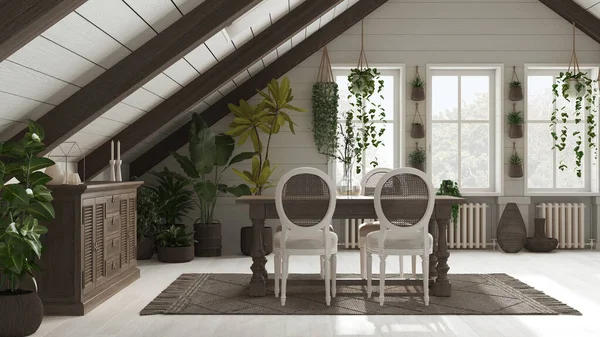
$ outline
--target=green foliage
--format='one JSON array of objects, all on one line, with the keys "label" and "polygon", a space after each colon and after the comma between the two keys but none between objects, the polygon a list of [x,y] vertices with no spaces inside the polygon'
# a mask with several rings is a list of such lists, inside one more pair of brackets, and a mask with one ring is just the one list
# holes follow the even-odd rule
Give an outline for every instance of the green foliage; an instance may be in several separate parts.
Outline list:
[{"label": "green foliage", "polygon": [[[257,105],[251,105],[242,99],[238,106],[229,103],[229,108],[235,117],[233,121],[229,126],[231,129],[225,133],[238,138],[237,145],[243,145],[250,137],[256,154],[252,159],[252,171],[241,171],[232,169],[238,176],[251,185],[251,192],[256,195],[261,195],[264,190],[276,186],[269,180],[277,166],[272,167],[269,158],[269,153],[272,136],[278,133],[287,123],[291,132],[295,134],[293,121],[287,112],[292,111],[305,112],[305,110],[292,106],[293,95],[288,77],[284,77],[280,84],[274,79],[268,84],[266,92],[257,91],[264,99]],[[268,135],[266,147],[261,139],[261,133]]]},{"label": "green foliage", "polygon": [[514,87],[521,87],[522,83],[521,82],[517,80],[514,80],[510,82],[509,85],[511,88]]},{"label": "green foliage", "polygon": [[190,247],[197,241],[193,239],[193,233],[186,233],[184,228],[176,226],[170,226],[169,228],[164,230],[157,237],[157,243],[159,247],[173,247],[171,248],[180,247]]},{"label": "green foliage", "polygon": [[[0,143],[0,157],[7,157],[13,159],[8,162],[0,161],[0,290],[7,283],[9,290],[14,292],[18,289],[20,281],[27,275],[33,277],[33,273],[40,270],[36,260],[41,258],[43,247],[39,237],[47,232],[47,228],[39,222],[54,220],[55,212],[51,203],[53,199],[50,190],[44,185],[52,179],[40,170],[55,164],[51,159],[36,156],[46,148],[42,142],[45,134],[41,126],[32,121],[28,122],[28,130],[25,135],[20,141]],[[11,177],[15,177],[19,183],[7,184]]]},{"label": "green foliage", "polygon": [[426,153],[425,149],[421,148],[417,149],[416,149],[411,153],[409,155],[409,163],[414,166],[419,165],[425,164],[426,160]]},{"label": "green foliage", "polygon": [[[383,123],[378,123],[380,129],[378,132],[375,121],[384,122],[385,116],[385,109],[380,105],[371,100],[376,93],[382,100],[383,97],[381,93],[384,87],[384,81],[380,79],[380,74],[376,68],[363,68],[365,69],[353,68],[348,78],[348,89],[350,93],[349,97],[351,110],[347,112],[347,120],[358,120],[362,126],[356,130],[351,130],[347,127],[345,131],[347,136],[352,134],[352,148],[353,156],[357,163],[362,162],[363,155],[369,147],[377,147],[382,144],[381,139],[386,130]],[[377,158],[369,163],[374,167],[378,166]],[[356,173],[360,174],[362,169],[361,165],[356,165]]]},{"label": "green foliage", "polygon": [[158,206],[159,204],[158,196],[154,190],[144,186],[143,186],[138,190],[137,197],[137,235],[138,239],[149,238],[154,239],[161,224],[161,217]]},{"label": "green foliage", "polygon": [[510,164],[515,165],[522,165],[522,158],[515,152],[514,154],[513,152],[510,158]]},{"label": "green foliage", "polygon": [[170,171],[165,167],[163,171],[159,172],[149,172],[158,178],[157,184],[149,187],[152,191],[156,193],[158,200],[158,211],[162,220],[168,226],[177,224],[182,218],[186,216],[193,207],[192,197],[193,193],[189,188],[189,182],[175,173]]},{"label": "green foliage", "polygon": [[420,77],[415,77],[411,83],[412,87],[425,87],[426,83],[426,82],[421,79]]},{"label": "green foliage", "polygon": [[[597,81],[590,79],[586,73],[580,72],[576,73],[568,72],[561,72],[552,87],[554,97],[553,104],[556,106],[552,113],[550,123],[551,134],[553,138],[554,142],[552,149],[557,149],[562,152],[566,147],[568,137],[571,136],[575,138],[575,145],[572,150],[575,154],[575,169],[577,177],[581,177],[581,167],[584,154],[583,147],[584,147],[581,132],[577,130],[573,131],[568,134],[568,127],[567,120],[574,120],[576,125],[585,119],[587,126],[587,144],[588,148],[593,149],[597,157],[596,140],[596,124],[595,115],[597,112],[597,102],[598,90]],[[571,102],[572,88],[576,92],[575,99],[575,107],[573,115],[570,115],[568,110],[565,105],[561,107],[555,103],[558,98],[562,98],[568,102]],[[558,167],[563,171],[568,168],[567,164],[561,159]],[[562,126],[559,133],[557,130],[559,122]]]},{"label": "green foliage", "polygon": [[521,125],[524,123],[524,119],[522,115],[521,116],[521,111],[513,111],[509,113],[507,117],[508,123],[510,125]]},{"label": "green foliage", "polygon": [[[443,180],[441,183],[436,195],[441,195],[458,197],[462,197],[462,196],[459,190],[458,183],[451,180]],[[458,224],[457,223],[459,212],[459,205],[455,203],[452,207],[452,217],[454,225]]]},{"label": "green foliage", "polygon": [[253,152],[243,152],[233,157],[235,144],[233,136],[222,134],[215,135],[206,124],[199,114],[193,113],[189,136],[189,156],[184,156],[177,153],[172,154],[188,177],[188,181],[195,191],[197,198],[196,202],[200,212],[200,218],[195,223],[210,224],[214,221],[214,212],[220,193],[230,193],[238,197],[251,194],[250,188],[246,185],[228,186],[220,182],[223,172],[232,165],[251,158],[257,154]]},{"label": "green foliage", "polygon": [[313,120],[313,125],[314,139],[318,152],[323,155],[334,158],[337,148],[338,102],[339,98],[338,93],[338,85],[334,82],[320,82],[313,85],[312,96]]}]

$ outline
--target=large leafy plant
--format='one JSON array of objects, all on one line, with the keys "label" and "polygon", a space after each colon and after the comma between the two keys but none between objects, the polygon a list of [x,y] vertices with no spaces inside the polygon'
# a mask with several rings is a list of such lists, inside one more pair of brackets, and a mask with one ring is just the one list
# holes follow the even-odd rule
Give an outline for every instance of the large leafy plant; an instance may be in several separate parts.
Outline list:
[{"label": "large leafy plant", "polygon": [[151,239],[155,238],[161,223],[161,218],[158,206],[158,197],[155,191],[143,185],[138,191],[137,196],[137,237],[141,240],[147,238]]},{"label": "large leafy plant", "polygon": [[338,121],[338,107],[339,103],[338,84],[334,82],[318,82],[313,85],[312,92],[313,127],[314,139],[318,152],[323,155],[334,158],[337,150],[337,143],[338,137],[337,133]]},{"label": "large leafy plant", "polygon": [[[8,283],[8,289],[13,292],[18,289],[20,281],[27,275],[34,277],[34,271],[40,270],[36,260],[41,258],[43,248],[39,237],[47,232],[47,228],[39,222],[54,220],[55,212],[51,202],[53,200],[50,190],[44,185],[53,178],[38,170],[46,168],[55,164],[51,159],[36,156],[44,150],[46,146],[41,142],[44,138],[44,131],[41,126],[30,120],[25,136],[20,141],[0,143],[0,157],[11,158],[6,162],[0,162],[0,290]],[[12,176],[19,182],[12,184],[7,182]]]},{"label": "large leafy plant", "polygon": [[[441,195],[458,197],[462,197],[462,196],[459,190],[458,183],[451,180],[443,180],[441,183],[436,195]],[[459,212],[459,204],[452,204],[452,217],[454,225],[457,225],[458,218]]]},{"label": "large leafy plant", "polygon": [[[581,169],[585,146],[583,140],[581,132],[575,128],[569,132],[567,120],[573,120],[576,125],[584,121],[588,124],[586,132],[587,140],[587,148],[594,149],[597,155],[596,142],[596,133],[597,123],[595,117],[597,110],[597,102],[598,90],[597,81],[590,79],[586,72],[577,71],[569,71],[560,73],[552,87],[554,98],[553,103],[555,107],[552,113],[550,123],[551,134],[553,138],[554,142],[552,149],[564,150],[569,137],[574,137],[575,141],[575,145],[572,150],[575,155],[575,169],[577,177],[581,177]],[[570,103],[574,103],[574,108],[571,113],[566,105],[560,104],[556,104],[558,99],[562,99]],[[562,158],[559,164],[559,168],[563,171],[569,167]],[[558,130],[558,123],[562,123],[562,127]]]},{"label": "large leafy plant", "polygon": [[157,183],[148,187],[156,194],[158,202],[158,210],[161,218],[167,226],[171,226],[177,224],[185,217],[194,206],[192,198],[193,193],[189,188],[189,182],[175,173],[169,170],[165,167],[163,171],[159,172],[151,172],[157,179]]},{"label": "large leafy plant", "polygon": [[[269,152],[273,135],[278,133],[287,124],[291,132],[295,134],[293,122],[288,112],[293,111],[304,112],[304,110],[291,105],[293,97],[289,79],[285,76],[280,83],[274,79],[268,84],[266,92],[258,91],[263,98],[259,104],[251,105],[242,99],[238,105],[229,104],[229,108],[235,117],[233,121],[229,126],[231,129],[225,133],[238,138],[237,145],[244,145],[250,138],[256,155],[252,158],[252,166],[251,171],[241,171],[233,169],[236,174],[251,185],[251,192],[256,195],[261,195],[264,190],[275,186],[269,179],[277,166],[271,166]],[[267,134],[266,146],[261,138],[261,134]]]},{"label": "large leafy plant", "polygon": [[[385,122],[385,110],[380,103],[373,100],[376,97],[383,99],[382,92],[384,86],[384,82],[380,77],[379,71],[375,68],[353,68],[348,78],[348,89],[350,93],[348,97],[351,109],[348,113],[349,118],[360,121],[360,127],[356,136],[353,149],[355,159],[357,163],[360,163],[366,150],[371,147],[377,147],[382,144],[381,138],[385,132],[384,123],[376,123],[380,125],[377,127],[375,122]],[[375,158],[369,164],[375,167],[379,164]],[[356,173],[360,174],[362,169],[361,165],[356,165]]]},{"label": "large leafy plant", "polygon": [[186,233],[184,228],[175,226],[171,226],[168,228],[161,232],[157,237],[158,247],[169,247],[173,248],[182,247],[191,247],[195,242],[192,233]]},{"label": "large leafy plant", "polygon": [[229,193],[238,196],[251,194],[250,188],[244,184],[231,186],[221,183],[222,173],[232,165],[251,158],[257,153],[253,152],[243,152],[233,156],[235,142],[232,136],[223,134],[215,135],[198,114],[193,113],[189,136],[189,156],[172,153],[186,174],[197,196],[197,205],[200,210],[200,219],[195,223],[208,224],[214,223],[214,212],[217,202],[220,193]]}]

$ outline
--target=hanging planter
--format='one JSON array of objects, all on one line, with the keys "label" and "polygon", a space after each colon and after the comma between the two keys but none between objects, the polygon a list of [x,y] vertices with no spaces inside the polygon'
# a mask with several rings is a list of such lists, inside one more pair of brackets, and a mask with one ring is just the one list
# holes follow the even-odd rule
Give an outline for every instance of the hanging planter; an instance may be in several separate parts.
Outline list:
[{"label": "hanging planter", "polygon": [[416,75],[415,79],[411,82],[412,87],[411,94],[411,100],[416,101],[421,101],[425,100],[425,91],[424,93],[425,82],[421,78],[418,70],[418,66],[416,66]]},{"label": "hanging planter", "polygon": [[[567,72],[561,72],[552,87],[555,102],[560,99],[570,103],[574,103],[574,109],[567,109],[563,106],[556,105],[552,113],[550,123],[551,135],[554,141],[552,149],[565,150],[570,137],[574,138],[575,146],[571,149],[575,155],[574,169],[578,178],[582,176],[581,168],[584,154],[584,150],[586,146],[593,151],[595,158],[597,158],[596,133],[597,124],[595,116],[597,112],[598,80],[592,80],[587,73],[581,71],[579,67],[577,56],[575,50],[575,25],[573,25],[573,51]],[[577,125],[583,121],[587,124],[587,130],[581,133],[578,129],[570,130],[569,131],[567,121],[573,122]],[[563,171],[573,165],[573,163],[568,164],[561,158],[559,165],[559,169]],[[583,139],[582,133],[585,134],[586,139]]]},{"label": "hanging planter", "polygon": [[424,149],[419,147],[417,141],[415,150],[411,153],[409,155],[409,165],[414,168],[422,171],[425,172],[426,157],[426,153]]},{"label": "hanging planter", "polygon": [[[423,123],[418,107],[418,103],[414,103],[416,104],[416,111],[414,116],[413,117],[412,125],[411,130],[411,137],[417,139],[424,138],[425,136],[425,129]],[[417,120],[418,117],[418,122]]]},{"label": "hanging planter", "polygon": [[523,162],[522,158],[519,155],[516,150],[516,144],[517,143],[513,142],[513,150],[510,159],[509,173],[509,177],[518,178],[523,177],[523,170],[522,166]]},{"label": "hanging planter", "polygon": [[338,95],[338,86],[334,79],[328,54],[327,47],[324,47],[320,66],[317,81],[313,86],[312,91],[313,129],[313,135],[316,147],[319,153],[328,157],[335,156],[337,145],[337,132],[339,96]]},{"label": "hanging planter", "polygon": [[524,119],[521,114],[521,111],[516,111],[516,105],[517,104],[513,103],[513,111],[508,114],[509,134],[509,138],[523,138],[523,129],[522,124],[524,123]]},{"label": "hanging planter", "polygon": [[509,84],[509,100],[512,101],[522,101],[523,99],[523,95],[522,84],[518,77],[517,73],[516,72],[516,66],[513,66],[513,73],[511,82]]}]

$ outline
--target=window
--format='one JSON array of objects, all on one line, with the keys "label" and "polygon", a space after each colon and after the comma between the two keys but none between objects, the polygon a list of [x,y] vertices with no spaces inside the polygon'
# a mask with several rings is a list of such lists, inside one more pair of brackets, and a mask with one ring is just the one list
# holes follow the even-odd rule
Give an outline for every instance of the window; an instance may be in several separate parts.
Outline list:
[{"label": "window", "polygon": [[[384,82],[384,87],[382,92],[383,100],[373,94],[372,100],[381,104],[385,110],[386,116],[385,122],[376,122],[378,127],[385,127],[385,131],[382,138],[383,144],[376,148],[368,148],[361,163],[362,172],[359,176],[354,171],[355,179],[359,182],[363,174],[373,168],[369,163],[373,160],[377,161],[380,167],[395,168],[399,166],[400,156],[400,138],[398,132],[399,109],[401,100],[400,95],[403,89],[401,85],[401,69],[397,68],[393,69],[388,69],[377,67],[381,74],[380,77]],[[343,113],[349,110],[350,106],[348,86],[348,76],[350,73],[350,68],[336,68],[334,71],[334,76],[339,88],[339,124],[344,125]],[[336,160],[335,165],[333,169],[336,183],[342,178],[344,173],[342,163]],[[360,124],[358,120],[353,123]]]},{"label": "window", "polygon": [[429,102],[428,106],[429,126],[428,134],[429,152],[428,163],[434,188],[439,186],[442,180],[449,179],[458,182],[461,192],[466,194],[484,192],[502,192],[500,160],[495,157],[502,153],[499,148],[500,126],[498,119],[500,88],[499,84],[501,67],[481,67],[465,68],[428,66]]},{"label": "window", "polygon": [[[570,112],[574,111],[574,99],[570,102],[559,98],[555,103],[552,91],[552,86],[560,72],[568,69],[535,67],[528,67],[527,71],[526,96],[526,173],[526,189],[528,193],[570,193],[593,192],[597,190],[596,176],[597,164],[587,147],[587,137],[582,137],[584,154],[582,166],[582,177],[577,177],[574,170],[575,155],[572,150],[574,146],[573,136],[568,138],[565,150],[561,151],[552,148],[554,143],[549,126],[551,115],[555,108],[564,108]],[[566,122],[569,135],[574,131],[580,131],[585,135],[587,128],[584,117],[582,123],[576,125],[573,119]],[[582,69],[583,72],[589,71],[595,80],[597,76],[597,69]],[[563,171],[558,168],[562,159],[569,167]],[[559,132],[562,127],[560,123],[557,127]]]}]

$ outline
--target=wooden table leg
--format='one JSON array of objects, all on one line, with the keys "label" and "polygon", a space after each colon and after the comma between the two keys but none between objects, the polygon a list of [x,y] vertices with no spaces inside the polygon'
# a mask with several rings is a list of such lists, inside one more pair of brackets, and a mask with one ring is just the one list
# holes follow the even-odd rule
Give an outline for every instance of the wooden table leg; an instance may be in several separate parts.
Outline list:
[{"label": "wooden table leg", "polygon": [[253,234],[253,243],[251,255],[253,262],[251,269],[253,273],[250,283],[249,295],[258,297],[265,296],[266,292],[266,280],[268,279],[268,275],[265,266],[266,261],[265,254],[263,247],[263,239],[262,235],[265,222],[265,218],[253,218],[252,220]]},{"label": "wooden table leg", "polygon": [[432,248],[433,252],[430,256],[429,263],[429,272],[430,288],[433,288],[435,281],[436,276],[437,278],[437,270],[436,270],[438,259],[437,260],[438,243],[437,224],[435,218],[432,217],[430,220],[428,229],[430,234],[433,236],[433,246]]},{"label": "wooden table leg", "polygon": [[435,296],[442,297],[451,297],[451,284],[448,278],[448,272],[450,268],[447,262],[450,255],[447,243],[447,226],[451,216],[451,205],[440,205],[439,209],[436,210],[436,220],[438,227],[438,245],[437,258],[438,260],[436,270],[437,268],[437,278],[435,282],[434,292]]}]

